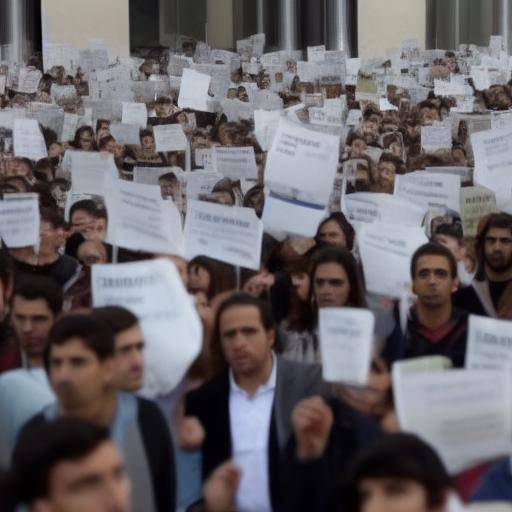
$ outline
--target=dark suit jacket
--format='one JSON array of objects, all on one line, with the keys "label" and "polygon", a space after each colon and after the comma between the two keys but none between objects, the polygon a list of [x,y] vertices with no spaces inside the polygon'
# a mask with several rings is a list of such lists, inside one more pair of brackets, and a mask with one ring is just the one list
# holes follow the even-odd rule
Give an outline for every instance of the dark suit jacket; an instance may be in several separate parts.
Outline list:
[{"label": "dark suit jacket", "polygon": [[[327,386],[322,381],[320,366],[306,365],[285,360],[276,356],[277,366],[276,385],[271,420],[269,440],[269,474],[271,501],[274,510],[279,510],[283,501],[282,490],[279,480],[286,467],[285,449],[292,433],[291,413],[295,405],[304,398],[315,395],[326,395]],[[196,416],[205,429],[206,435],[202,448],[203,464],[203,479],[207,478],[214,469],[232,456],[231,434],[229,410],[229,397],[230,389],[228,368],[218,376],[198,389],[187,395],[185,407],[187,416]]]}]

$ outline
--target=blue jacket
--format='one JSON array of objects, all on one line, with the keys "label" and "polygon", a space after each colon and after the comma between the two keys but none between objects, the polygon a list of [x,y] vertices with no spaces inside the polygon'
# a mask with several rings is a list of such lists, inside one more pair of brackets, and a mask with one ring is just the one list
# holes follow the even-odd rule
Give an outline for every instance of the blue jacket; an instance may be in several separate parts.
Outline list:
[{"label": "blue jacket", "polygon": [[511,461],[508,457],[493,464],[485,474],[482,480],[473,495],[471,496],[470,501],[475,502],[495,502],[499,501],[506,502],[512,502],[512,474]]}]

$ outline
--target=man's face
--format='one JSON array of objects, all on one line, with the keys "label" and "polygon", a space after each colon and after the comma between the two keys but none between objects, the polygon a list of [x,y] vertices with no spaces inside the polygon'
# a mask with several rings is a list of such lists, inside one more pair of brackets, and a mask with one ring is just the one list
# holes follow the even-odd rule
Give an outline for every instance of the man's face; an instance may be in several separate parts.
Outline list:
[{"label": "man's face", "polygon": [[419,258],[416,263],[415,274],[413,281],[413,291],[418,297],[418,302],[427,307],[435,308],[450,305],[452,298],[452,293],[456,291],[458,286],[458,278],[451,275],[450,263],[446,257],[439,255],[424,255]]},{"label": "man's face", "polygon": [[85,237],[87,233],[92,230],[94,221],[94,217],[85,211],[80,210],[76,210],[71,217],[72,233],[81,233]]},{"label": "man's face", "polygon": [[157,116],[158,117],[162,118],[169,117],[171,114],[171,104],[163,103],[159,103],[155,104],[155,112]]},{"label": "man's face", "polygon": [[170,198],[174,199],[178,196],[179,190],[179,186],[176,181],[166,180],[160,180],[160,184],[161,194],[163,199]]},{"label": "man's face", "polygon": [[144,360],[143,356],[144,340],[140,326],[138,324],[119,333],[115,337],[114,378],[114,386],[119,389],[130,392],[134,392],[141,388],[144,369]]},{"label": "man's face", "polygon": [[392,193],[393,192],[396,173],[395,165],[391,162],[379,162],[378,167],[378,178],[381,188]]},{"label": "man's face", "polygon": [[21,296],[17,295],[13,298],[11,319],[21,350],[30,358],[42,358],[47,336],[55,320],[54,315],[47,303],[43,298],[32,300],[26,299]]},{"label": "man's face", "polygon": [[41,221],[40,228],[40,244],[42,249],[51,250],[56,250],[64,244],[65,240],[65,233],[63,228],[55,227],[50,223],[45,221]]},{"label": "man's face", "polygon": [[429,508],[426,491],[424,487],[414,480],[398,478],[365,478],[358,484],[358,491],[360,498],[360,512],[435,512],[438,510]]},{"label": "man's face", "polygon": [[112,370],[113,362],[110,357],[104,361],[100,361],[94,352],[87,347],[80,337],[73,337],[61,345],[53,345],[50,351],[49,364],[49,377],[52,387],[58,398],[59,405],[67,410],[80,409],[102,400],[105,392],[112,384]]},{"label": "man's face", "polygon": [[62,461],[53,468],[49,476],[49,493],[48,497],[37,502],[40,507],[35,509],[50,512],[129,512],[131,508],[131,485],[125,470],[121,455],[112,441],[105,441],[90,454],[77,460]]},{"label": "man's face", "polygon": [[272,330],[265,330],[261,318],[259,310],[256,306],[248,305],[235,305],[227,309],[222,313],[219,324],[222,349],[225,358],[235,375],[249,376],[257,373],[263,367],[270,356],[276,333]]},{"label": "man's face", "polygon": [[314,295],[318,308],[335,307],[343,307],[347,304],[350,293],[350,286],[348,277],[344,268],[339,263],[323,263],[318,265],[313,280],[313,289]]},{"label": "man's face", "polygon": [[505,273],[512,270],[512,234],[511,230],[504,228],[490,228],[486,236],[484,243],[484,250],[485,264],[493,271],[497,273]]},{"label": "man's face", "polygon": [[344,248],[348,247],[346,237],[343,231],[337,222],[331,220],[323,225],[319,231],[318,237],[319,241],[327,244],[332,246],[336,246]]},{"label": "man's face", "polygon": [[219,204],[230,206],[234,206],[234,204],[233,199],[230,193],[225,191],[217,191],[212,193],[212,196],[216,199]]}]

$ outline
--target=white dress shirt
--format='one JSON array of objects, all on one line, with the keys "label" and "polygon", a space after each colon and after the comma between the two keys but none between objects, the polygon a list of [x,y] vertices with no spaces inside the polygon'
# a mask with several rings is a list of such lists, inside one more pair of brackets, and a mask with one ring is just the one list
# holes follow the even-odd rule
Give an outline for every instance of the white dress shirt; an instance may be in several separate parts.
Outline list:
[{"label": "white dress shirt", "polygon": [[277,360],[273,355],[272,371],[268,381],[261,386],[252,397],[237,385],[230,370],[230,378],[229,410],[233,459],[242,472],[241,480],[236,497],[236,511],[241,512],[272,512],[270,496],[268,458],[268,449],[270,426],[276,381]]}]

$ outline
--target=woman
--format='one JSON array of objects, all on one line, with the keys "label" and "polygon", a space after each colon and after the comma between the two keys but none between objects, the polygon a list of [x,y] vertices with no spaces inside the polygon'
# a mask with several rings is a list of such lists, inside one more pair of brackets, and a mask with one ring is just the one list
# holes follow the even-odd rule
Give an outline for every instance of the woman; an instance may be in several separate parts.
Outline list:
[{"label": "woman", "polygon": [[[320,249],[314,257],[311,270],[309,274],[309,297],[299,306],[302,310],[299,322],[294,322],[291,314],[280,324],[279,337],[282,349],[282,356],[291,360],[307,363],[321,363],[321,357],[318,336],[318,311],[323,308],[330,307],[340,308],[345,307],[365,308],[366,303],[362,279],[355,258],[347,251],[336,247]],[[301,280],[296,280],[294,288],[297,295],[307,285]]]},{"label": "woman", "polygon": [[79,150],[88,151],[92,151],[96,150],[96,144],[94,138],[94,133],[92,127],[88,126],[82,126],[76,130],[74,139],[72,145],[75,149]]},{"label": "woman", "polygon": [[341,248],[348,251],[352,251],[355,237],[355,230],[346,218],[344,214],[340,212],[335,212],[321,222],[318,228],[315,240],[318,246],[326,245]]},{"label": "woman", "polygon": [[189,291],[194,294],[200,292],[204,292],[209,300],[212,300],[217,294],[236,289],[236,282],[234,270],[230,265],[217,261],[205,256],[198,256],[189,261],[188,267],[188,283]]}]

